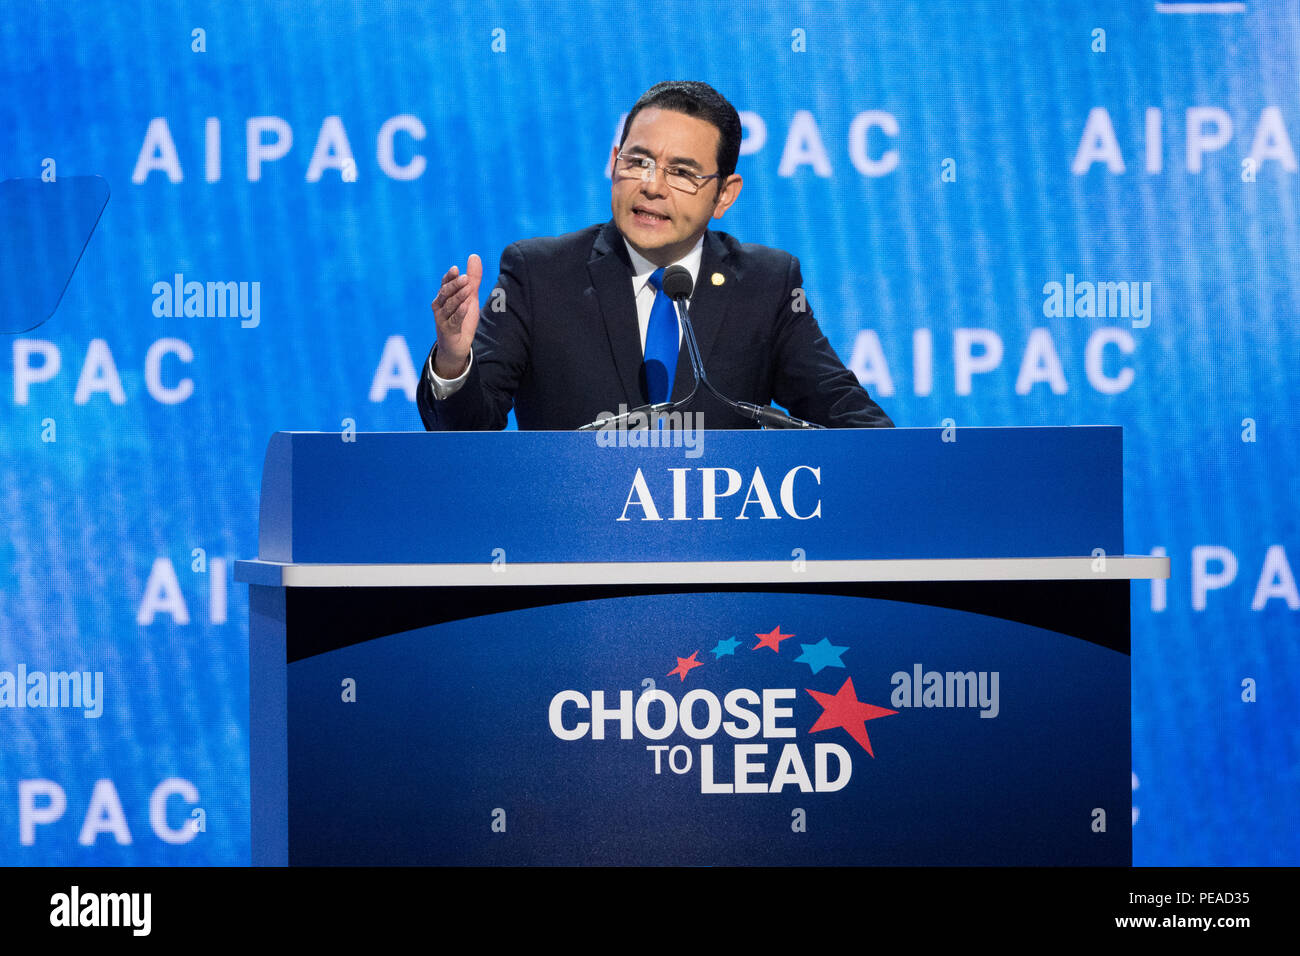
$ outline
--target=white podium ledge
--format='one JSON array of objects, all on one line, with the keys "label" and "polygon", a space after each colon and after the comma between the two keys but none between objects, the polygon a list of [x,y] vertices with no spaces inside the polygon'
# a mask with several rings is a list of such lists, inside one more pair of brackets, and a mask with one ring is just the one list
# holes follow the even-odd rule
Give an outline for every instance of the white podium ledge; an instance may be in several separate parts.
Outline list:
[{"label": "white podium ledge", "polygon": [[505,561],[470,564],[302,564],[256,560],[236,561],[234,571],[236,582],[279,587],[453,587],[476,586],[673,585],[779,584],[856,582],[989,581],[1167,579],[1171,573],[1169,557],[1127,556],[1097,557],[996,558],[809,561],[638,562],[581,563],[512,563]]}]

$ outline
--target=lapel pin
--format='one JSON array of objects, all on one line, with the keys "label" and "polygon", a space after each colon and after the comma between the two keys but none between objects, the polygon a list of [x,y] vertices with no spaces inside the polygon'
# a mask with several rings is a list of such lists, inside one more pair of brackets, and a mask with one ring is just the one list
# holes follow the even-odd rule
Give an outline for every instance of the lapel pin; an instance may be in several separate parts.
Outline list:
[{"label": "lapel pin", "polygon": [[725,280],[725,276],[719,272],[714,272],[711,277],[712,284],[715,286],[720,286],[724,284]]}]

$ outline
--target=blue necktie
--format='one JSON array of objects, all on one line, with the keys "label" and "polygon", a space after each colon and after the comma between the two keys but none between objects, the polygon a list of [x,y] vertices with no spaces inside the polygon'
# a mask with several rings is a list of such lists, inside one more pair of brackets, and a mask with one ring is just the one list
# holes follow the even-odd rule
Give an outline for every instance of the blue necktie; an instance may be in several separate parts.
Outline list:
[{"label": "blue necktie", "polygon": [[653,404],[667,402],[671,395],[679,350],[678,319],[673,304],[661,287],[664,268],[659,268],[650,277],[649,281],[656,294],[648,324],[644,354],[644,367],[649,400]]}]

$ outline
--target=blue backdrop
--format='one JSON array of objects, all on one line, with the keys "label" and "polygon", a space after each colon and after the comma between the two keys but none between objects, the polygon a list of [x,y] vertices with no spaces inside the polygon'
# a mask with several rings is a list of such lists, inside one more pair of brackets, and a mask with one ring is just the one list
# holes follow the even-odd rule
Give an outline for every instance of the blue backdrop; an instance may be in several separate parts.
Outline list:
[{"label": "blue backdrop", "polygon": [[[1295,71],[1300,15],[1295,3],[1160,4],[675,2],[641,3],[168,2],[6,4],[0,17],[0,175],[64,198],[98,175],[112,194],[52,317],[26,314],[71,268],[43,245],[28,204],[6,198],[0,229],[37,238],[7,244],[0,282],[5,381],[0,382],[0,481],[9,532],[0,539],[0,861],[23,864],[236,864],[248,861],[247,597],[230,579],[231,560],[254,555],[261,454],[275,429],[416,430],[415,380],[434,333],[429,305],[444,270],[478,252],[492,275],[499,251],[515,239],[571,231],[609,218],[607,162],[623,112],[658,79],[705,78],[743,111],[742,197],[716,227],[799,255],[810,301],[831,342],[899,425],[1124,425],[1127,552],[1168,554],[1172,579],[1133,587],[1134,857],[1137,864],[1295,864],[1298,754],[1297,432],[1286,402],[1300,377]],[[11,707],[20,673],[78,672],[86,685],[35,707]]]}]

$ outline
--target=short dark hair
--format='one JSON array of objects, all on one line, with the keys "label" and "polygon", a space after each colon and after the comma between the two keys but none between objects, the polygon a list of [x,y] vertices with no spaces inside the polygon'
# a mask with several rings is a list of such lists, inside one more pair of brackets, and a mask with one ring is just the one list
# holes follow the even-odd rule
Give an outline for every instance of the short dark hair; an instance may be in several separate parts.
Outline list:
[{"label": "short dark hair", "polygon": [[707,83],[696,81],[664,81],[654,85],[640,97],[629,112],[624,124],[619,146],[621,150],[636,116],[643,108],[652,107],[681,113],[702,119],[718,129],[720,136],[716,159],[720,175],[718,180],[719,190],[726,179],[735,172],[742,138],[742,128],[738,113],[732,104]]}]

